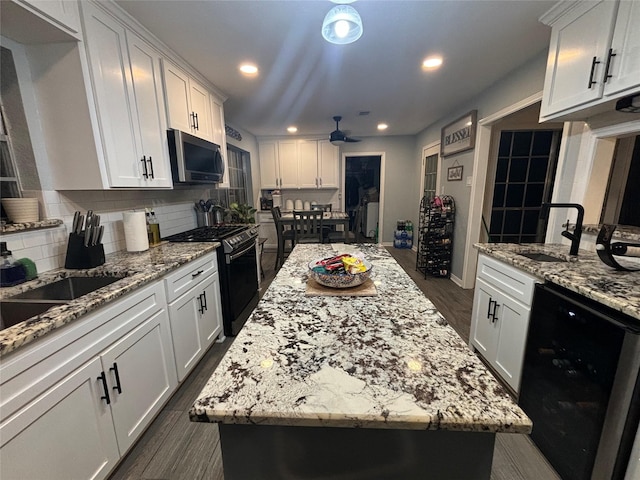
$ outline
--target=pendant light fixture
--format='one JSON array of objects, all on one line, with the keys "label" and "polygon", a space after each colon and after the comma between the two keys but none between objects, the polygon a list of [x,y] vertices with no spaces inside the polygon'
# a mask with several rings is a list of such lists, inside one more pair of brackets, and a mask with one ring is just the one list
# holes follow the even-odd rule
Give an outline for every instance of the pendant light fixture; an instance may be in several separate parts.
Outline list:
[{"label": "pendant light fixture", "polygon": [[322,35],[324,39],[331,43],[338,44],[346,44],[353,43],[361,37],[363,32],[363,27],[361,18],[357,11],[349,5],[340,4],[333,7],[327,14],[324,19],[322,27]]}]

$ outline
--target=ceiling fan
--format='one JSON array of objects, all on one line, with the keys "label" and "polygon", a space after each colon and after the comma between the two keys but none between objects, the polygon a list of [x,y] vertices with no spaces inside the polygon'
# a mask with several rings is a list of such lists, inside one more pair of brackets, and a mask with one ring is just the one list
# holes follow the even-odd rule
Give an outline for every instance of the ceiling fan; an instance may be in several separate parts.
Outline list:
[{"label": "ceiling fan", "polygon": [[339,122],[343,118],[340,116],[334,116],[333,119],[336,123],[336,130],[330,133],[330,143],[335,145],[339,145],[345,143],[353,143],[358,142],[361,140],[349,137],[343,132],[339,128]]}]

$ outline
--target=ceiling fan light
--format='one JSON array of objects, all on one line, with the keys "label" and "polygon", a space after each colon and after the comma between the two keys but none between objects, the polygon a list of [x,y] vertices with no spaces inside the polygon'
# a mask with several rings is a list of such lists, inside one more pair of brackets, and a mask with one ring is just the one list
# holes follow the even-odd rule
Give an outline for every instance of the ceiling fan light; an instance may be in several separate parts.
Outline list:
[{"label": "ceiling fan light", "polygon": [[328,42],[336,44],[347,44],[352,43],[359,39],[362,35],[363,31],[362,21],[357,11],[352,6],[340,4],[334,7],[328,12],[324,19],[322,27],[322,35]]},{"label": "ceiling fan light", "polygon": [[346,142],[342,139],[332,139],[334,140],[330,140],[330,143],[334,145],[341,145],[345,143]]}]

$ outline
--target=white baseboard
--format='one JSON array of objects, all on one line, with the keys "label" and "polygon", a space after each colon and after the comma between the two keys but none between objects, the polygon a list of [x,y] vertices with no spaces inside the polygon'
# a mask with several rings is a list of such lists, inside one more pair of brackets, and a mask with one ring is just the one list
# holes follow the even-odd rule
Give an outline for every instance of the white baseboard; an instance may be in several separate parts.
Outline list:
[{"label": "white baseboard", "polygon": [[462,280],[456,276],[452,274],[450,276],[450,280],[460,287],[462,287]]}]

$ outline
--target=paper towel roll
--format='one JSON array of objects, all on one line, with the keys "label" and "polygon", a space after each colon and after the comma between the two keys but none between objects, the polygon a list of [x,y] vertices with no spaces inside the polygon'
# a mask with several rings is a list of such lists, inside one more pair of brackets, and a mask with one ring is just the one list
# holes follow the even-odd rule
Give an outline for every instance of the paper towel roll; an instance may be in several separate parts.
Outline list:
[{"label": "paper towel roll", "polygon": [[124,232],[125,234],[126,250],[130,252],[146,251],[149,247],[145,211],[130,211],[123,213]]}]

